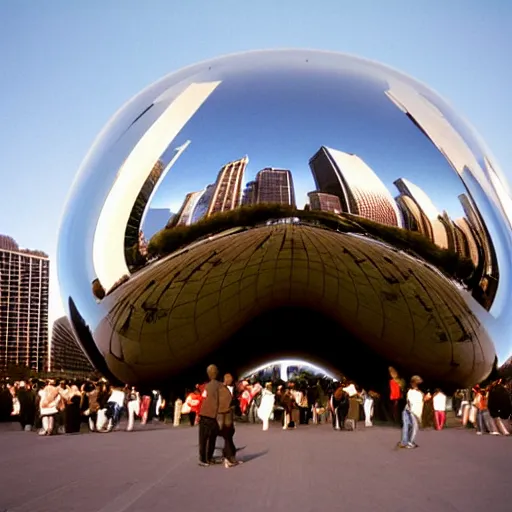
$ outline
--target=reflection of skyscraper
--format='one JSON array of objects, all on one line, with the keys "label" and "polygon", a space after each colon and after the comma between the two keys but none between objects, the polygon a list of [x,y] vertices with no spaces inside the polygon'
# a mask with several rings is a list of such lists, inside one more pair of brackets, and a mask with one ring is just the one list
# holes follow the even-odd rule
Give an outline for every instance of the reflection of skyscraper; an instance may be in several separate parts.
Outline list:
[{"label": "reflection of skyscraper", "polygon": [[241,159],[231,162],[223,166],[218,175],[215,185],[215,189],[210,203],[208,208],[207,215],[233,210],[241,205],[243,179],[245,170],[248,163],[248,157],[246,156]]},{"label": "reflection of skyscraper", "polygon": [[177,215],[177,220],[173,219],[173,224],[178,225],[190,225],[192,222],[192,216],[199,200],[203,194],[204,191],[199,191],[197,192],[192,192],[187,194],[183,203]]},{"label": "reflection of skyscraper", "polygon": [[459,218],[454,221],[456,239],[458,238],[458,252],[460,256],[470,259],[476,268],[478,267],[479,259],[479,255],[478,244],[472,229],[466,218]]},{"label": "reflection of skyscraper", "polygon": [[340,199],[342,211],[348,213],[361,216],[379,223],[394,226],[401,226],[401,218],[396,204],[385,185],[375,173],[360,157],[322,146],[318,152],[310,159],[309,163],[318,191],[324,193],[335,195]]},{"label": "reflection of skyscraper", "polygon": [[138,195],[135,203],[132,209],[125,233],[125,248],[131,247],[138,242],[139,233],[141,226],[142,218],[150,197],[154,188],[159,180],[165,168],[164,163],[160,160],[158,160],[153,167],[141,190]]},{"label": "reflection of skyscraper", "polygon": [[[420,187],[405,179],[401,178],[393,182],[401,194],[396,200],[404,213],[404,218],[405,226],[409,229],[420,232],[441,248],[447,249],[449,246],[447,232],[445,226],[441,220],[439,212],[427,194]],[[415,223],[416,229],[412,228]]]},{"label": "reflection of skyscraper", "polygon": [[493,248],[490,242],[489,234],[480,217],[469,196],[465,194],[462,194],[458,196],[466,216],[467,221],[472,231],[480,249],[483,267],[483,273],[496,279],[498,278],[498,270],[496,256]]},{"label": "reflection of skyscraper", "polygon": [[319,192],[309,192],[308,195],[310,202],[310,206],[312,210],[316,210],[332,212],[337,214],[341,213],[341,205],[339,197],[335,195]]},{"label": "reflection of skyscraper", "polygon": [[207,212],[215,191],[215,184],[209,184],[201,194],[197,201],[196,205],[192,214],[191,223],[197,222],[206,216]]},{"label": "reflection of skyscraper", "polygon": [[92,373],[94,369],[78,343],[73,332],[69,321],[67,317],[62,317],[55,321],[52,328],[51,347],[48,356],[48,367],[49,371],[63,371],[87,373]]},{"label": "reflection of skyscraper", "polygon": [[145,214],[158,185],[161,180],[189,145],[191,141],[186,141],[184,144],[174,149],[174,156],[166,166],[162,160],[158,160],[153,167],[137,197],[129,218],[125,233],[125,248],[132,247],[137,241],[139,232],[142,226],[145,222]]},{"label": "reflection of skyscraper", "polygon": [[295,206],[295,194],[292,175],[291,171],[283,169],[265,168],[258,172],[256,179],[256,203],[274,203],[292,206]]},{"label": "reflection of skyscraper", "polygon": [[37,251],[24,251],[17,248],[17,244],[11,239],[6,239],[10,247],[17,250],[0,249],[0,366],[5,366],[11,364],[23,365],[39,371],[45,371],[48,349],[49,264],[48,257]]},{"label": "reflection of skyscraper", "polygon": [[247,206],[252,205],[256,203],[257,193],[257,182],[255,181],[251,181],[246,184],[246,187],[243,193],[242,204],[242,205]]}]

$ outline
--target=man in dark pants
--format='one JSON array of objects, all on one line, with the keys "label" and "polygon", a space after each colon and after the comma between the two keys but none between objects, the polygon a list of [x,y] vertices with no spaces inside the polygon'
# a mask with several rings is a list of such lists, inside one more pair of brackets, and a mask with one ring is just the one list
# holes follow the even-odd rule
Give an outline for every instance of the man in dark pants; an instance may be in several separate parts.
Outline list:
[{"label": "man in dark pants", "polygon": [[209,380],[203,392],[203,399],[199,415],[199,465],[205,467],[213,464],[213,456],[215,449],[215,445],[219,430],[217,419],[219,411],[219,389],[223,384],[217,380],[218,370],[215,365],[210,365],[207,369],[207,373]]}]

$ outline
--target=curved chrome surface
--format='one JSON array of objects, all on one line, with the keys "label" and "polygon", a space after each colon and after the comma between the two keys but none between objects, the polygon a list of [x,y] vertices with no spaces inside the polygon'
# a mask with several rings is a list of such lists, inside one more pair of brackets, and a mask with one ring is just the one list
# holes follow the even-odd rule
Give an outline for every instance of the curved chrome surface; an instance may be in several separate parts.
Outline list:
[{"label": "curved chrome surface", "polygon": [[[316,312],[384,361],[429,379],[456,385],[470,384],[487,377],[496,359],[503,362],[511,355],[511,324],[505,313],[510,296],[512,202],[508,185],[489,152],[467,124],[434,91],[402,74],[379,64],[340,54],[313,51],[277,50],[232,55],[182,69],[153,84],[121,108],[99,136],[83,163],[71,192],[61,228],[58,261],[60,287],[72,323],[92,362],[123,381],[138,382],[177,377],[218,352],[242,329],[260,316],[283,307]],[[300,331],[292,344],[272,330],[269,345],[257,343],[239,354],[241,367],[271,356],[271,347],[333,364],[344,357],[341,339],[302,340]]]}]

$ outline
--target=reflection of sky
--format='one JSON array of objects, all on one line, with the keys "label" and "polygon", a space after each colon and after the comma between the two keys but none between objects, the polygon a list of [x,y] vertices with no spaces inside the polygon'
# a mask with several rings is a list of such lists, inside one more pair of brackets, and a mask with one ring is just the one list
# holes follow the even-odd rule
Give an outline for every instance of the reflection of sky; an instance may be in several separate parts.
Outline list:
[{"label": "reflection of sky", "polygon": [[315,188],[308,162],[309,158],[323,145],[360,156],[377,174],[395,197],[399,193],[392,182],[401,177],[407,179],[425,191],[440,212],[445,209],[453,219],[463,215],[457,196],[465,191],[460,179],[435,147],[385,95],[386,84],[375,79],[362,78],[354,74],[332,72],[311,74],[303,70],[295,70],[293,76],[288,70],[281,72],[258,71],[228,78],[222,83],[172,143],[164,158],[170,158],[172,149],[190,139],[191,143],[175,164],[158,190],[151,207],[168,207],[177,212],[187,192],[200,190],[215,180],[220,169],[225,163],[249,155],[249,163],[244,180],[248,182],[264,167],[286,168],[292,170],[298,206],[302,208],[307,201],[307,193]]}]

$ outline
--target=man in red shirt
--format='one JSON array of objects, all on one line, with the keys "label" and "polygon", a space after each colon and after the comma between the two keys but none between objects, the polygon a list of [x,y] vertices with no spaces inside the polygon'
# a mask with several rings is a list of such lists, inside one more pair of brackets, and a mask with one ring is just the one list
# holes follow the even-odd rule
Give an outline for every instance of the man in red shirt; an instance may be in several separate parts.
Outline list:
[{"label": "man in red shirt", "polygon": [[391,378],[389,382],[390,392],[390,398],[392,410],[392,417],[395,424],[400,424],[400,402],[402,398],[403,383],[399,377],[397,371],[393,367],[389,367],[389,374]]}]

